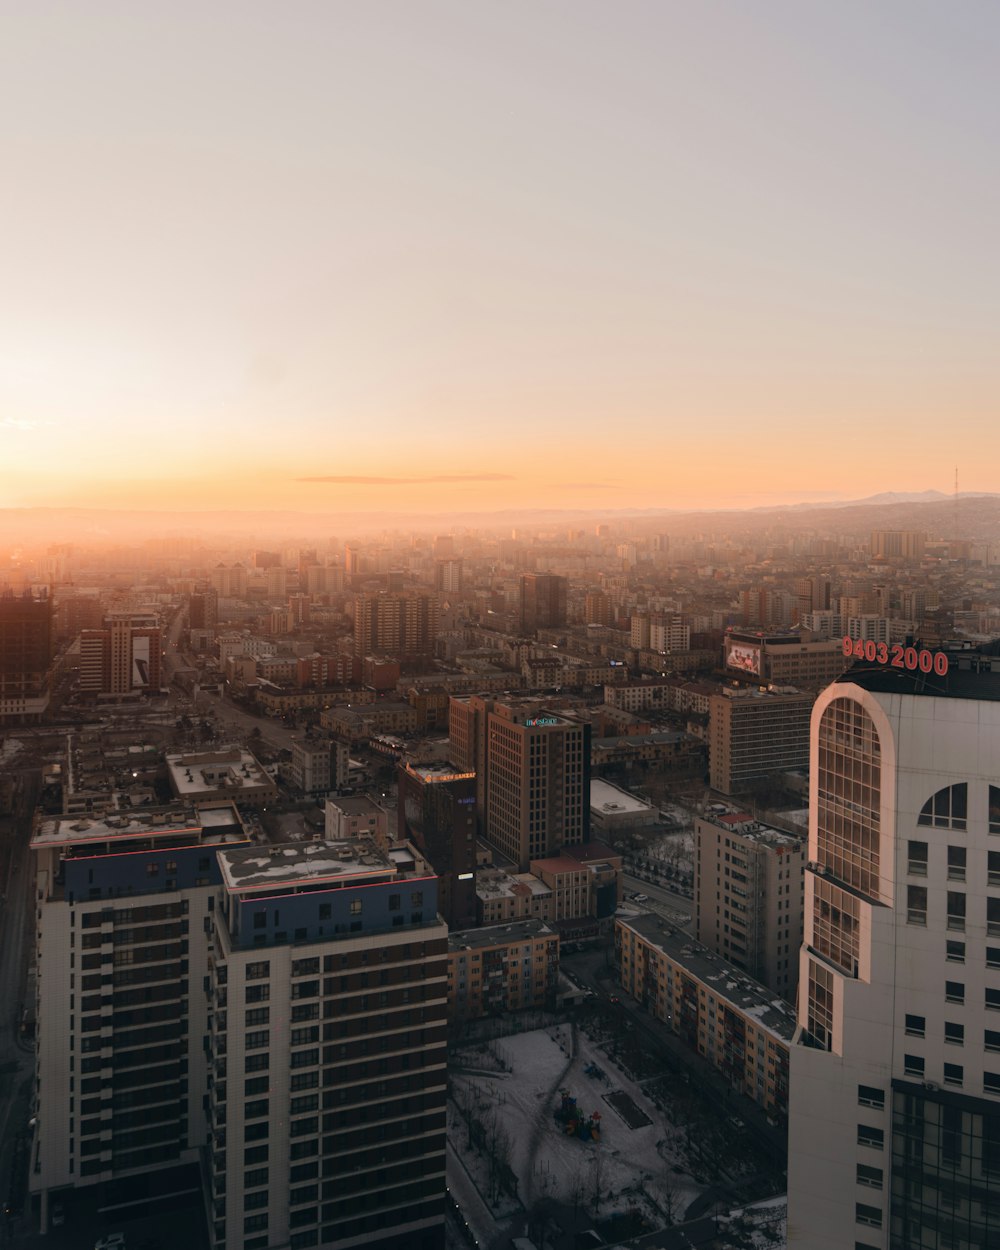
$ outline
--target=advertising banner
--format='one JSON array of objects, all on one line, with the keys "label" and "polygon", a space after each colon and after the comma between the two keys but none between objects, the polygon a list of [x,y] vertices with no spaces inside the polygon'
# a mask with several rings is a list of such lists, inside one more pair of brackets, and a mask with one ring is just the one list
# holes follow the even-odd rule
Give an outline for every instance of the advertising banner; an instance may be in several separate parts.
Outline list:
[{"label": "advertising banner", "polygon": [[761,655],[760,648],[730,642],[727,658],[727,666],[759,677],[761,670]]},{"label": "advertising banner", "polygon": [[132,688],[148,688],[150,681],[150,638],[146,636],[132,636]]}]

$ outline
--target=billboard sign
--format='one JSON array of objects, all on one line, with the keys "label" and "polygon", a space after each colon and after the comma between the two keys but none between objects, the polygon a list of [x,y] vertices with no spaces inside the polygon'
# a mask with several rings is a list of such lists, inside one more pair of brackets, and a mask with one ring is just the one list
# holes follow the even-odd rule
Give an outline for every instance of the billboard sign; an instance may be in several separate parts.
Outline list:
[{"label": "billboard sign", "polygon": [[131,688],[148,688],[150,683],[150,636],[132,636],[132,662],[131,671],[132,675]]},{"label": "billboard sign", "polygon": [[736,643],[729,643],[727,658],[727,666],[734,669],[757,676],[761,674],[761,651],[759,647],[749,646]]}]

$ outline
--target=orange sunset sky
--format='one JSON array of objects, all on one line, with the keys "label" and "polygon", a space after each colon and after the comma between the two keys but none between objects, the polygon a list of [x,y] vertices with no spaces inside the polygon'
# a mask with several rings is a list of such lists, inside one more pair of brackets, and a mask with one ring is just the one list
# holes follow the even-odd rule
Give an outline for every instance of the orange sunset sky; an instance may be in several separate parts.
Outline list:
[{"label": "orange sunset sky", "polygon": [[520,507],[737,507],[863,496],[882,490],[950,489],[958,463],[964,490],[997,490],[1000,169],[997,156],[1000,8],[903,0],[828,5],[647,3],[246,2],[40,3],[5,8],[0,43],[4,185],[0,249],[0,505],[439,511]]}]

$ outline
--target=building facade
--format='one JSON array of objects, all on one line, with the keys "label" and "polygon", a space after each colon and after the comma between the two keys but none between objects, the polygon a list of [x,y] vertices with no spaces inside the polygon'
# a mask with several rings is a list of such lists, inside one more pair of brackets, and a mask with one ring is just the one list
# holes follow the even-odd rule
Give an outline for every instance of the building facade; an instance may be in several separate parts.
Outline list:
[{"label": "building facade", "polygon": [[397,839],[412,842],[425,854],[439,878],[440,910],[450,929],[464,929],[476,923],[476,808],[475,774],[461,772],[451,763],[424,764],[414,761],[400,762],[397,772],[398,794]]},{"label": "building facade", "polygon": [[37,884],[36,1085],[30,1190],[41,1198],[41,1231],[47,1229],[51,1197],[60,1191],[114,1180],[125,1193],[149,1171],[197,1165],[206,1133],[202,1101],[207,1089],[208,1061],[204,1047],[209,1015],[203,985],[209,970],[207,934],[220,877],[217,862],[219,846],[246,843],[247,836],[233,808],[205,823],[191,810],[151,811],[140,816],[44,819],[36,823],[32,838]]},{"label": "building facade", "polygon": [[803,886],[806,846],[803,840],[763,825],[746,813],[711,814],[695,819],[695,932],[698,941],[789,1001],[794,1002],[798,978],[799,950],[802,942]]},{"label": "building facade", "polygon": [[394,860],[368,840],[314,843],[219,853],[222,887],[213,915],[208,976],[211,1140],[208,1152],[210,1241],[215,1250],[245,1250],[370,1247],[379,1250],[442,1250],[444,1243],[446,1072],[447,929],[437,914],[436,880],[418,854]]},{"label": "building facade", "polygon": [[538,919],[525,919],[510,924],[452,933],[448,940],[448,1012],[450,1021],[459,1022],[531,1008],[554,1007],[557,986],[559,962],[559,938],[555,932]]},{"label": "building facade", "polygon": [[755,1100],[776,1118],[787,1115],[789,1087],[789,1049],[796,1023],[792,1009],[754,980],[734,972],[721,958],[691,942],[686,934],[674,932],[657,917],[646,914],[630,921],[619,917],[615,925],[615,945],[618,974],[623,988],[728,1079],[733,1089]]},{"label": "building facade", "polygon": [[49,672],[53,656],[53,624],[52,601],[48,595],[15,595],[11,593],[0,596],[0,724],[28,723],[41,717],[49,703]]},{"label": "building facade", "polygon": [[797,1038],[792,1054],[792,1109],[789,1146],[789,1245],[811,1250],[873,1246],[883,1250],[987,1249],[1000,1243],[1000,664],[990,656],[951,654],[945,675],[858,665],[821,695],[813,712],[809,842]]},{"label": "building facade", "polygon": [[809,760],[809,718],[814,696],[796,691],[780,693],[753,689],[727,690],[709,700],[709,767],[711,787],[724,794],[743,793],[756,782],[786,771],[805,768]]}]

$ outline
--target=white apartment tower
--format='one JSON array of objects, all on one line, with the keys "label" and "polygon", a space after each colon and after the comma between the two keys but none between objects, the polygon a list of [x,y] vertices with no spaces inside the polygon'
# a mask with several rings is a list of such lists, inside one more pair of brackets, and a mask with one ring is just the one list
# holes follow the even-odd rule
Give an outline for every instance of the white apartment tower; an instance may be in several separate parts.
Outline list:
[{"label": "white apartment tower", "polygon": [[789,1246],[811,1250],[983,1250],[1000,1245],[1000,658],[969,654],[927,657],[928,672],[858,665],[821,694],[812,715],[810,826],[796,1043],[791,1054],[789,1165]]},{"label": "white apartment tower", "polygon": [[36,919],[37,990],[36,1089],[30,1189],[40,1197],[42,1232],[47,1229],[50,1199],[61,1191],[114,1181],[120,1193],[141,1196],[144,1173],[197,1165],[205,1134],[203,1104],[209,1062],[204,1049],[208,1012],[203,986],[208,972],[207,927],[219,882],[215,856],[219,846],[248,840],[234,808],[218,808],[204,819],[189,810],[154,810],[102,819],[42,818],[34,829],[31,845],[37,860]]}]

